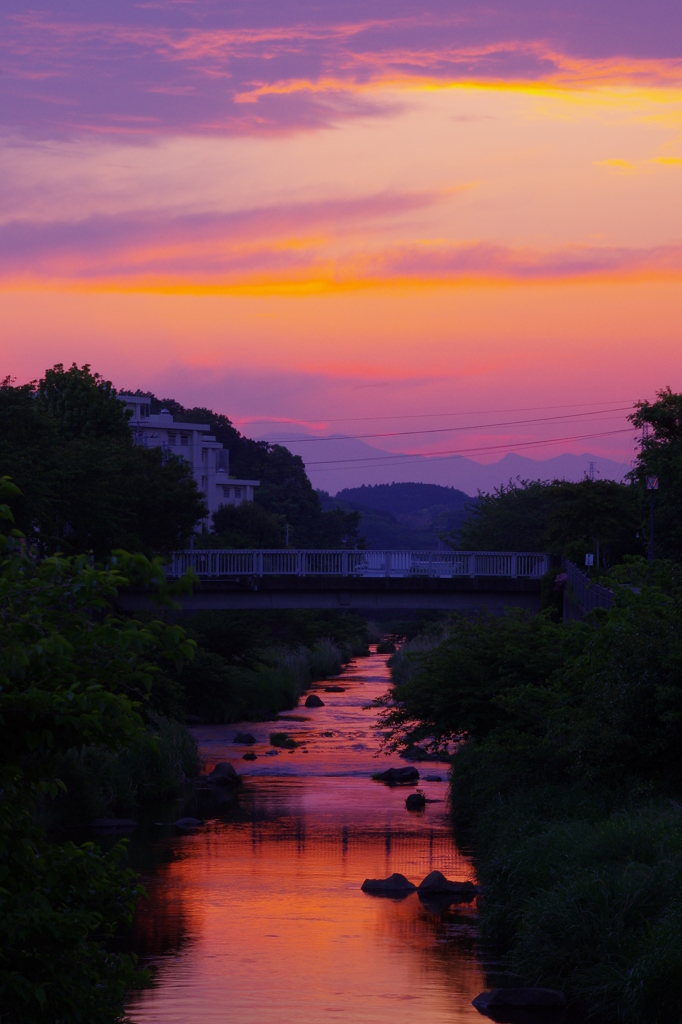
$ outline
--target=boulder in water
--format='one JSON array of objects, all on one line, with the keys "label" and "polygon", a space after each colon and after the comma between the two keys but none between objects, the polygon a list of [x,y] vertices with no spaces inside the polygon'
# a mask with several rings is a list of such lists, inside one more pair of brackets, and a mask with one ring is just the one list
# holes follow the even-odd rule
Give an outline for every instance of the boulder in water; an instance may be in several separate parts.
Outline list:
[{"label": "boulder in water", "polygon": [[325,692],[330,693],[340,693],[345,692],[345,687],[337,685],[332,685],[324,688]]},{"label": "boulder in water", "polygon": [[442,760],[441,755],[429,752],[420,746],[415,744],[410,744],[403,750],[399,756],[404,759],[410,761],[433,761],[437,762]]},{"label": "boulder in water", "polygon": [[365,879],[361,887],[362,891],[374,895],[397,896],[404,896],[416,890],[416,886],[403,875],[399,873],[394,873],[386,879]]},{"label": "boulder in water", "polygon": [[320,697],[315,694],[310,694],[307,698],[305,702],[305,707],[321,707],[325,706],[323,702]]},{"label": "boulder in water", "polygon": [[208,776],[206,781],[210,783],[225,786],[237,784],[241,781],[240,777],[233,767],[230,762],[222,762],[215,765],[213,770]]},{"label": "boulder in water", "polygon": [[478,894],[479,888],[470,881],[462,882],[455,882],[447,879],[440,871],[434,870],[419,884],[418,891],[419,895],[446,895],[451,896],[460,901],[467,902],[473,899]]},{"label": "boulder in water", "polygon": [[174,822],[175,827],[179,828],[186,831],[194,829],[199,827],[203,824],[202,820],[192,817],[184,817]]},{"label": "boulder in water", "polygon": [[420,811],[424,809],[426,805],[426,798],[423,793],[416,792],[409,795],[406,800],[406,809],[409,811]]},{"label": "boulder in water", "polygon": [[411,766],[400,768],[391,768],[374,776],[375,779],[393,785],[411,783],[416,782],[419,778],[419,771],[415,768]]},{"label": "boulder in water", "polygon": [[235,736],[233,742],[239,744],[251,745],[256,743],[256,738],[252,734],[244,732],[238,732]]},{"label": "boulder in water", "polygon": [[424,781],[431,782],[442,782],[442,777],[438,775],[430,774],[425,777]]},{"label": "boulder in water", "polygon": [[258,758],[254,751],[247,751],[243,756],[242,754],[242,759],[249,761],[254,761]]},{"label": "boulder in water", "polygon": [[274,732],[270,734],[270,744],[275,747],[284,748],[292,750],[296,748],[298,744],[296,742],[293,738],[289,737],[287,733],[283,732]]}]

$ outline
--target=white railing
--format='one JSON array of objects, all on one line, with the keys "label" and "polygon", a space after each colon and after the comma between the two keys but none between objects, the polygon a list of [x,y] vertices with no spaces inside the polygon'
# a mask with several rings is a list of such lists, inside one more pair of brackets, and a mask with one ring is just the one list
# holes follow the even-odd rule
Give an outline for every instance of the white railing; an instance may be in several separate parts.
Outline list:
[{"label": "white railing", "polygon": [[549,568],[549,555],[540,553],[385,550],[311,550],[307,549],[263,550],[216,549],[212,550],[187,550],[174,552],[166,568],[167,576],[175,578],[181,576],[190,568],[201,578],[245,577],[270,575],[289,576],[330,576],[381,577],[471,577],[540,578]]},{"label": "white railing", "polygon": [[575,596],[583,612],[587,613],[598,607],[609,609],[613,606],[614,594],[612,589],[591,582],[588,576],[581,572],[575,564],[567,560],[565,564],[565,570],[567,577],[567,583]]}]

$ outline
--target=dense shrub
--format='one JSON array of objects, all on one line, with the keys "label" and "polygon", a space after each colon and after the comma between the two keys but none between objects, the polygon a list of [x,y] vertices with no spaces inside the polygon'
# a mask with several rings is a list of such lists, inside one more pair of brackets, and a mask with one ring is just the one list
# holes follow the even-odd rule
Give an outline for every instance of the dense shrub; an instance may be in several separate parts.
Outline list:
[{"label": "dense shrub", "polygon": [[93,745],[70,751],[61,758],[55,768],[67,791],[41,806],[41,819],[50,829],[88,822],[97,817],[129,817],[146,804],[178,794],[181,781],[198,776],[199,765],[197,744],[184,723],[155,715],[154,731],[148,730],[126,748],[114,751],[105,747]]},{"label": "dense shrub", "polygon": [[[57,769],[84,748],[104,750],[112,759],[126,751],[146,749],[147,737],[142,713],[162,661],[178,665],[193,653],[181,629],[157,622],[119,621],[110,611],[119,587],[133,582],[166,587],[161,565],[120,555],[116,569],[96,570],[86,557],[35,559],[14,533],[0,537],[0,890],[0,1012],[11,1021],[111,1024],[121,1019],[126,990],[137,980],[132,956],[114,952],[109,942],[131,921],[137,895],[134,875],[122,866],[124,847],[119,843],[108,854],[91,844],[51,843],[40,826],[36,810],[65,789]],[[0,519],[12,520],[8,506],[0,504]],[[5,480],[1,490],[10,495],[16,490]],[[160,777],[169,770],[169,763],[159,765]]]},{"label": "dense shrub", "polygon": [[359,616],[297,612],[293,613],[208,613],[196,616],[187,626],[198,645],[194,661],[184,666],[177,680],[185,696],[185,712],[208,722],[226,722],[273,717],[278,711],[294,708],[312,680],[338,674],[350,657],[368,654],[367,626]]},{"label": "dense shrub", "polygon": [[456,824],[467,825],[483,890],[480,921],[484,938],[495,947],[509,973],[529,984],[563,988],[582,1018],[645,1024],[661,1024],[682,1017],[682,808],[682,585],[678,566],[632,559],[614,573],[615,605],[608,613],[600,609],[584,622],[556,623],[550,609],[532,619],[513,612],[501,619],[451,620],[440,637],[433,633],[406,644],[391,660],[394,686],[383,701],[380,728],[390,727],[389,747],[398,748],[416,741],[452,744],[451,804]]}]

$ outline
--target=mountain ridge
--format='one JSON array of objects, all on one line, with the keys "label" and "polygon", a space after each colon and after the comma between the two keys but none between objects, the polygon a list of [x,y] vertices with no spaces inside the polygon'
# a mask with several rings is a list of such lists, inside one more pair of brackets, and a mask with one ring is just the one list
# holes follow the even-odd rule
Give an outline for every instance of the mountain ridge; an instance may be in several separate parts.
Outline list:
[{"label": "mountain ridge", "polygon": [[400,483],[421,483],[454,488],[474,497],[480,491],[487,492],[518,478],[532,480],[566,479],[577,482],[590,472],[590,463],[594,463],[594,472],[597,479],[621,480],[631,468],[629,464],[586,452],[578,454],[564,453],[540,461],[511,451],[495,462],[481,463],[463,456],[436,457],[389,452],[358,439],[335,435],[320,437],[302,432],[295,437],[289,433],[272,433],[258,439],[281,445],[302,458],[313,487],[333,494],[365,485]]}]

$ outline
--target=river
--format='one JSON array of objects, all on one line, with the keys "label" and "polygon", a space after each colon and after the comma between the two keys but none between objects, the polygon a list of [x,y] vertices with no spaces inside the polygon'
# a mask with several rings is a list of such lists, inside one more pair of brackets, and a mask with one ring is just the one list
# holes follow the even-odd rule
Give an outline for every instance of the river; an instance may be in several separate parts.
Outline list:
[{"label": "river", "polygon": [[[194,730],[207,771],[220,761],[230,761],[244,777],[237,799],[196,831],[183,834],[169,823],[189,809],[187,804],[168,809],[165,822],[149,822],[133,840],[133,864],[144,873],[149,900],[142,904],[136,920],[135,945],[143,963],[153,968],[153,987],[135,994],[127,1010],[135,1024],[276,1024],[344,1022],[387,1024],[483,1021],[470,1002],[486,985],[477,954],[475,903],[442,910],[424,907],[415,893],[400,901],[366,895],[359,889],[365,877],[384,877],[398,870],[417,884],[433,868],[456,880],[474,879],[471,863],[455,845],[447,814],[446,766],[428,764],[421,774],[441,774],[442,782],[419,782],[429,801],[424,812],[410,813],[404,806],[409,787],[390,788],[371,779],[373,772],[406,764],[395,757],[376,759],[380,738],[372,728],[377,713],[365,707],[388,688],[389,676],[385,656],[374,654],[351,663],[334,682],[346,688],[342,693],[324,693],[325,682],[314,686],[326,706],[287,713],[277,722],[198,727]],[[271,752],[269,733],[285,729],[300,745],[293,751]],[[251,749],[232,742],[239,730],[252,732],[258,742]],[[241,759],[247,748],[257,753],[255,762]]]}]

